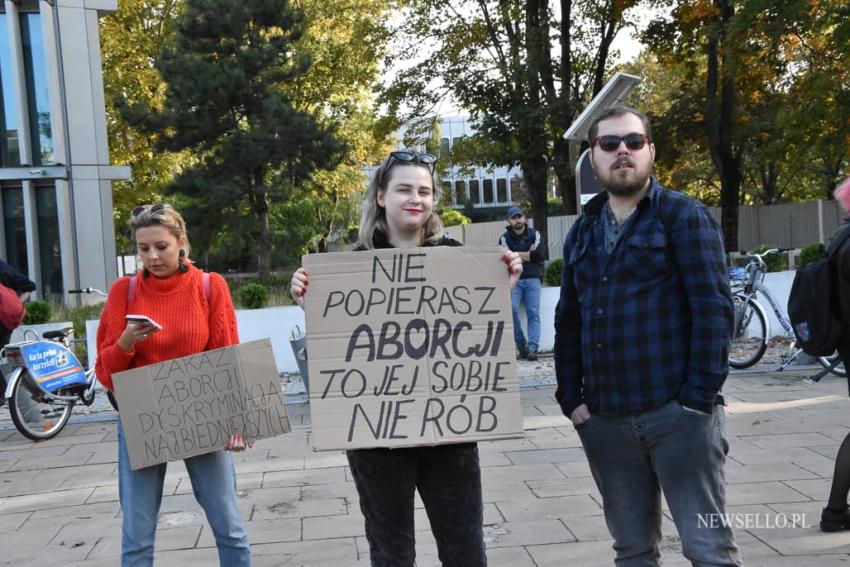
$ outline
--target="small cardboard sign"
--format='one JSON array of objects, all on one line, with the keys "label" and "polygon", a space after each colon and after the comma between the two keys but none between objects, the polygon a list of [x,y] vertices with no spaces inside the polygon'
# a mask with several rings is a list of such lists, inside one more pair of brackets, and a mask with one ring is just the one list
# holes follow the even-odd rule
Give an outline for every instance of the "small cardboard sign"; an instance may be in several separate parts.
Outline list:
[{"label": "small cardboard sign", "polygon": [[430,445],[523,436],[523,425],[514,351],[509,276],[501,247],[435,247],[429,248],[389,249],[303,256],[302,264],[309,272],[309,288],[305,298],[313,447],[319,450]]},{"label": "small cardboard sign", "polygon": [[240,433],[246,442],[275,436],[291,431],[270,340],[266,339],[214,350],[113,374],[113,382],[131,463],[134,470],[160,463],[216,451],[224,447],[233,432]]}]

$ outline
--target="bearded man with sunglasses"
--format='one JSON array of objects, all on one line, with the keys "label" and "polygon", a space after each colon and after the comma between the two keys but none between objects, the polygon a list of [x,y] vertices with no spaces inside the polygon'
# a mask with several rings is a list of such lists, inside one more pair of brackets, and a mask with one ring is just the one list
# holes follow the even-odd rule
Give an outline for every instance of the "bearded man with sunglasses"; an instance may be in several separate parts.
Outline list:
[{"label": "bearded man with sunglasses", "polygon": [[613,538],[617,566],[659,566],[661,529],[661,494],[662,490],[682,541],[683,554],[696,566],[742,565],[731,529],[720,520],[725,512],[725,456],[728,450],[720,391],[728,372],[727,359],[733,323],[733,307],[720,228],[705,206],[686,196],[663,188],[651,175],[655,152],[648,118],[636,109],[618,105],[597,118],[590,128],[591,162],[604,191],[592,199],[565,239],[561,294],[555,316],[556,397],[564,414],[571,419],[583,444],[593,476],[602,496],[606,522]]}]

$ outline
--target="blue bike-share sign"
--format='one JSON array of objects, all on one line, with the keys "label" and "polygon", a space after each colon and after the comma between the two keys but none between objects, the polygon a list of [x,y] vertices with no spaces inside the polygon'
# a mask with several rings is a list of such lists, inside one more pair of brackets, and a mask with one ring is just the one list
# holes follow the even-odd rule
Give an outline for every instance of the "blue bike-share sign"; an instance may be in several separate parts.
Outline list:
[{"label": "blue bike-share sign", "polygon": [[32,377],[40,387],[48,392],[52,392],[60,388],[86,383],[86,378],[83,368],[74,354],[63,345],[52,342],[35,342],[21,347],[23,362]]}]

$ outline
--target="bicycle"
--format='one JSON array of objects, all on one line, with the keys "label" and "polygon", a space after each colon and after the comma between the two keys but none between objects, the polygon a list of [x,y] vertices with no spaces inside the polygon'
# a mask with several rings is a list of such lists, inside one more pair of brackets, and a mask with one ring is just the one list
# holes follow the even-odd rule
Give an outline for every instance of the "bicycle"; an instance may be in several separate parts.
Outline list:
[{"label": "bicycle", "polygon": [[[795,337],[790,321],[776,299],[763,283],[767,268],[764,258],[771,254],[784,251],[780,248],[772,248],[760,254],[742,251],[741,254],[749,258],[746,268],[737,268],[730,270],[734,307],[734,333],[729,355],[729,365],[736,369],[746,369],[757,363],[765,353],[770,334],[770,324],[765,307],[759,301],[759,293],[765,297],[773,310],[774,314],[791,342],[789,352],[782,355],[782,360],[778,370],[783,370],[799,357],[803,350],[795,347]],[[829,356],[818,357],[818,362],[828,371],[840,376],[846,376],[845,366],[838,358],[838,354]]]},{"label": "bicycle", "polygon": [[[59,434],[69,421],[74,405],[80,402],[89,407],[94,401],[96,382],[94,366],[85,371],[69,346],[69,337],[73,327],[68,327],[60,330],[48,331],[42,334],[42,341],[32,329],[25,332],[23,341],[9,344],[0,351],[0,355],[12,369],[4,378],[5,383],[4,395],[0,402],[0,406],[7,400],[13,423],[21,434],[35,441],[47,440]],[[106,298],[106,293],[94,288],[76,289],[68,293],[94,293]]]}]

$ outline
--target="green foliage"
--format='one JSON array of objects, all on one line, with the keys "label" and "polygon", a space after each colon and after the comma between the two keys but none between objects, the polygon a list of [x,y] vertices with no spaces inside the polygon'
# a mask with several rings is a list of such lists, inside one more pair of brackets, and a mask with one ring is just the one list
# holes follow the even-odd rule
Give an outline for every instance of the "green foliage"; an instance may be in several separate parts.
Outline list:
[{"label": "green foliage", "polygon": [[570,144],[562,136],[590,99],[601,90],[610,65],[611,44],[617,32],[630,21],[627,13],[640,3],[636,0],[612,2],[599,0],[576,3],[561,3],[572,11],[554,10],[552,3],[514,0],[407,0],[404,16],[399,19],[401,44],[387,60],[399,70],[382,95],[390,114],[410,132],[419,130],[425,139],[431,131],[429,125],[444,99],[450,99],[468,113],[478,132],[452,148],[453,165],[521,166],[532,208],[529,212],[544,239],[548,238],[547,183],[550,169],[554,170],[567,212],[575,212],[574,163],[570,163]]},{"label": "green foliage", "polygon": [[812,263],[813,262],[818,260],[824,256],[825,249],[822,243],[813,243],[802,248],[800,255],[798,268],[801,268]]},{"label": "green foliage", "polygon": [[99,319],[101,313],[105,305],[105,302],[95,304],[78,307],[71,307],[67,306],[62,303],[55,303],[53,307],[53,314],[52,321],[59,322],[70,321],[74,328],[74,338],[81,341],[74,344],[74,351],[80,361],[84,366],[88,366],[86,338],[86,321]]},{"label": "green foliage", "polygon": [[27,312],[23,322],[25,325],[32,325],[46,323],[50,321],[52,314],[52,309],[51,305],[48,301],[40,300],[26,302],[25,306]]},{"label": "green foliage", "polygon": [[265,286],[260,283],[254,282],[243,285],[239,288],[237,292],[239,306],[249,309],[257,309],[265,307],[268,301],[268,291]]},{"label": "green foliage", "polygon": [[190,226],[204,227],[194,233],[209,242],[217,230],[233,219],[246,219],[255,237],[251,243],[261,277],[270,275],[272,248],[269,223],[269,204],[290,199],[294,189],[307,181],[316,169],[332,169],[340,160],[341,144],[334,138],[334,126],[320,123],[311,112],[296,108],[285,88],[307,72],[311,64],[309,54],[294,52],[294,47],[304,35],[306,21],[303,12],[292,8],[288,0],[185,0],[176,24],[175,39],[163,47],[154,64],[168,86],[161,110],[142,102],[118,101],[123,119],[156,137],[155,147],[161,151],[190,151],[198,157],[163,190],[168,194],[181,194],[194,200],[194,207],[186,214]]},{"label": "green foliage", "polygon": [[[845,86],[850,78],[850,46],[836,38],[850,27],[845,23],[850,12],[844,1],[770,3],[762,0],[721,1],[711,3],[676,2],[674,11],[658,11],[641,38],[649,48],[628,71],[638,73],[647,78],[639,89],[639,107],[651,112],[656,150],[656,174],[661,182],[696,196],[708,204],[719,204],[722,185],[738,190],[737,194],[728,194],[725,203],[773,204],[827,197],[850,167],[850,97]],[[720,170],[739,174],[739,187],[721,181]],[[711,139],[722,131],[722,147]],[[719,60],[710,61],[706,54],[721,53]],[[734,228],[738,223],[723,223]]]},{"label": "green foliage", "polygon": [[[764,259],[768,272],[780,272],[788,269],[788,257],[786,252],[779,252],[768,255]],[[769,249],[774,248],[778,246],[761,244],[753,248],[753,252],[760,254]]]},{"label": "green foliage", "polygon": [[472,221],[468,217],[458,210],[452,209],[448,209],[439,214],[441,219],[442,219],[444,226],[454,226],[468,224]]},{"label": "green foliage", "polygon": [[546,269],[545,276],[545,282],[551,286],[560,286],[563,267],[563,258],[558,258],[550,262],[550,263]]}]

